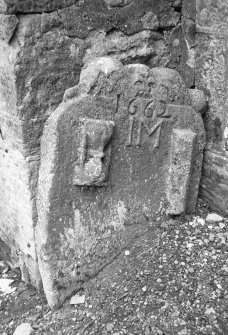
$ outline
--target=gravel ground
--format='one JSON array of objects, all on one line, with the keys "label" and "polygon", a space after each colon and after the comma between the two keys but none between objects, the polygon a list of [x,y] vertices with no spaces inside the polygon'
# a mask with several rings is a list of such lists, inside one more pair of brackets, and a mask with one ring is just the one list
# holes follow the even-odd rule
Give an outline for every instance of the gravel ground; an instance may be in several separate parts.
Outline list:
[{"label": "gravel ground", "polygon": [[47,304],[43,293],[39,293],[34,289],[23,284],[20,280],[19,274],[12,271],[2,262],[0,262],[0,278],[9,278],[14,280],[11,286],[15,291],[6,295],[0,292],[0,334],[5,335],[13,334],[18,325],[28,322],[32,328],[28,333],[21,335],[34,334],[62,334],[91,335],[95,334],[126,335],[169,335],[228,334],[228,219],[224,218],[211,223],[204,219],[208,216],[207,209],[201,205],[196,216],[188,216],[152,223],[146,234],[136,239],[132,245],[126,249],[94,279],[85,284],[75,298],[81,300],[82,304],[70,304],[70,300],[66,301],[63,307],[56,311],[51,311]]}]

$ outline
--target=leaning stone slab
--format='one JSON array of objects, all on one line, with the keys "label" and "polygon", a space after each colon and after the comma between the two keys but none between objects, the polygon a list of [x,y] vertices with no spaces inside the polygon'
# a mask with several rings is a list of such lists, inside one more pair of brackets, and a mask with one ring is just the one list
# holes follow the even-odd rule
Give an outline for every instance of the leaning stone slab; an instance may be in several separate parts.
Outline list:
[{"label": "leaning stone slab", "polygon": [[125,66],[109,58],[99,58],[90,63],[81,73],[80,84],[66,91],[63,101],[48,120],[44,130],[41,148],[41,163],[38,186],[38,224],[36,228],[36,237],[40,270],[47,299],[51,307],[58,307],[66,297],[79,288],[82,282],[92,277],[121,252],[136,237],[146,233],[153,219],[169,214],[180,214],[194,211],[197,199],[205,139],[204,127],[201,115],[190,106],[190,95],[177,71],[161,68],[150,68],[138,64]]},{"label": "leaning stone slab", "polygon": [[[196,142],[196,133],[190,129],[186,129],[174,128],[172,133],[171,146],[171,154],[168,185],[167,192],[167,198],[169,203],[168,210],[170,214],[177,215],[186,212],[186,206],[190,204],[188,200],[190,182],[192,175],[194,161]],[[196,187],[198,188],[198,180]],[[186,106],[182,107],[186,109]],[[195,202],[193,206],[195,208]]]}]

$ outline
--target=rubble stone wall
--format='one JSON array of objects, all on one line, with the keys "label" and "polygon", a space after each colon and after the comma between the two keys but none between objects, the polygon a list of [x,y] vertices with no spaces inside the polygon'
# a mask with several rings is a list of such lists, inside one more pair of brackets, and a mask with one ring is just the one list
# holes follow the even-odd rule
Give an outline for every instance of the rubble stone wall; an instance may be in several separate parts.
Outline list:
[{"label": "rubble stone wall", "polygon": [[200,195],[210,206],[214,210],[220,211],[228,215],[228,123],[228,27],[227,23],[228,11],[228,2],[221,0],[217,1],[197,0],[196,31],[196,55],[195,86],[203,90],[208,97],[209,103],[204,118],[207,137],[207,145],[204,158],[203,171]]}]

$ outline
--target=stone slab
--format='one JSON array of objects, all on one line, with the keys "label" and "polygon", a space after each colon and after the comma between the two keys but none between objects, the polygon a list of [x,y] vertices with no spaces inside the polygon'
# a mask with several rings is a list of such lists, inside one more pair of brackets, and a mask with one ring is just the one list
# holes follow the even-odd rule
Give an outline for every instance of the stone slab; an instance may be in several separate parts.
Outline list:
[{"label": "stone slab", "polygon": [[[41,163],[38,186],[38,224],[36,228],[36,237],[39,259],[39,265],[46,295],[51,307],[57,307],[84,281],[92,277],[125,247],[133,239],[146,232],[153,219],[160,217],[168,211],[167,183],[170,172],[170,163],[171,141],[174,128],[181,133],[183,128],[189,135],[194,133],[195,143],[193,152],[189,149],[185,162],[187,171],[186,196],[181,199],[182,206],[177,213],[193,210],[197,199],[205,138],[202,117],[189,106],[190,100],[189,92],[178,73],[173,70],[162,68],[150,69],[146,66],[137,64],[126,66],[109,58],[99,58],[90,63],[82,72],[79,85],[66,91],[63,102],[49,118],[45,127],[41,147]],[[190,139],[181,144],[181,152],[191,144]],[[179,171],[174,179],[177,184]],[[187,164],[188,158],[192,161]]]},{"label": "stone slab", "polygon": [[173,129],[172,136],[171,144],[170,165],[168,184],[168,188],[167,197],[169,203],[168,208],[168,213],[173,215],[177,215],[181,213],[185,213],[188,202],[188,198],[189,186],[191,177],[192,169],[192,164],[194,164],[194,161],[196,133],[191,130],[187,129]]}]

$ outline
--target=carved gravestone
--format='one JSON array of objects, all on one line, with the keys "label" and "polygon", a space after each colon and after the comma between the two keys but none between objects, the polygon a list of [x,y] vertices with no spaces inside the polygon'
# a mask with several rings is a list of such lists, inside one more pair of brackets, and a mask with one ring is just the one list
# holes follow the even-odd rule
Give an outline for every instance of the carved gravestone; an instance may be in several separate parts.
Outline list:
[{"label": "carved gravestone", "polygon": [[92,277],[136,237],[146,232],[153,219],[169,214],[175,215],[194,211],[197,199],[200,178],[205,136],[202,118],[191,106],[191,97],[177,71],[161,68],[150,69],[146,66],[137,64],[125,66],[108,58],[100,58],[91,63],[82,72],[79,85],[66,91],[63,101],[47,122],[42,139],[42,149],[38,191],[38,224],[36,230],[36,239],[38,247],[39,262],[44,288],[49,304],[53,307],[59,306],[63,300],[79,287],[80,283]]}]

